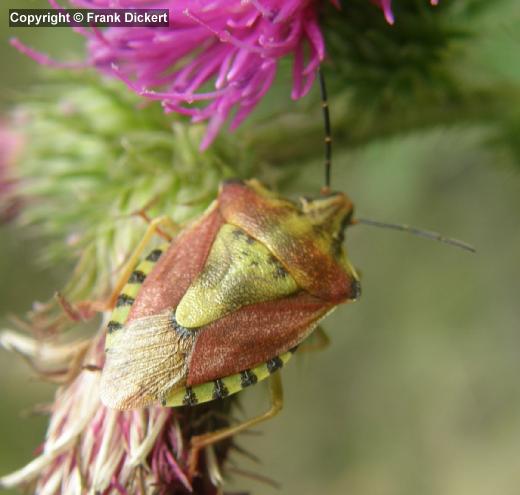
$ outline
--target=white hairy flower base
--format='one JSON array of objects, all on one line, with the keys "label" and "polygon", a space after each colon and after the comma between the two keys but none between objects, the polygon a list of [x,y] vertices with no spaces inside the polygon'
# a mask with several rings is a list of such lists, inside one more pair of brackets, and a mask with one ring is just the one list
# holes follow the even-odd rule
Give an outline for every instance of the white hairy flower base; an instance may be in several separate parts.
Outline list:
[{"label": "white hairy flower base", "polygon": [[[177,434],[176,459],[182,456],[182,437],[169,409],[154,407],[143,410],[121,412],[108,409],[99,400],[100,371],[81,370],[71,383],[58,389],[52,408],[52,414],[41,454],[21,469],[0,479],[0,488],[8,488],[35,482],[35,492],[41,495],[52,495],[56,493],[75,495],[103,492],[111,487],[110,493],[119,493],[116,487],[129,487],[137,485],[144,488],[146,493],[152,492],[152,485],[157,479],[146,464],[146,459],[152,450],[167,421],[173,422],[172,427]],[[8,330],[0,333],[0,346],[20,354],[37,364],[38,369],[50,370],[70,364],[81,350],[89,345],[84,362],[90,364],[101,363],[103,358],[103,334],[99,333],[90,343],[86,341],[68,345],[54,345],[42,342]],[[180,466],[176,466],[176,477],[190,490],[190,484]]]}]

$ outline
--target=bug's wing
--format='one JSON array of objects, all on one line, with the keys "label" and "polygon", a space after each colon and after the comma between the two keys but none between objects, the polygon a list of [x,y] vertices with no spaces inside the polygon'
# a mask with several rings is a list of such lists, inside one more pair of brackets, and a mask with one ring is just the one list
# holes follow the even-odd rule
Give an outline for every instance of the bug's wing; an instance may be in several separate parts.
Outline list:
[{"label": "bug's wing", "polygon": [[294,295],[280,299],[245,306],[234,312],[200,329],[190,360],[187,385],[195,385],[238,373],[286,352],[300,343],[309,335],[323,317],[335,308],[335,304],[325,302],[303,291]]},{"label": "bug's wing", "polygon": [[182,385],[186,379],[188,356],[191,352],[195,338],[194,334],[183,329],[177,329],[172,318],[173,312],[168,310],[160,314],[134,320],[112,334],[112,345],[107,351],[101,379],[101,401],[108,407],[121,410],[141,408],[163,399],[174,387]]}]

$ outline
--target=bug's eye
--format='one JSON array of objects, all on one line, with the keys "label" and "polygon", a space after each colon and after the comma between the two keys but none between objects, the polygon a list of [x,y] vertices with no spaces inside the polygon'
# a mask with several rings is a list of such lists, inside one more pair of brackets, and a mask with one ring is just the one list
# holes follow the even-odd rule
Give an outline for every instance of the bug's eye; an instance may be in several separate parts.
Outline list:
[{"label": "bug's eye", "polygon": [[352,219],[354,212],[354,210],[353,209],[349,209],[351,210],[347,213],[342,222],[342,228],[344,229],[352,223]]}]

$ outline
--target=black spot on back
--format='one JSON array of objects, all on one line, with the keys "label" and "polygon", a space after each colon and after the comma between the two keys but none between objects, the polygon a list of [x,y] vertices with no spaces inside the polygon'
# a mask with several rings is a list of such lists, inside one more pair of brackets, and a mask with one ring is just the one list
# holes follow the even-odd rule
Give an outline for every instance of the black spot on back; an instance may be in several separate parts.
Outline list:
[{"label": "black spot on back", "polygon": [[281,278],[285,278],[288,274],[288,272],[277,258],[271,254],[270,254],[268,259],[268,263],[273,266],[274,270],[274,277],[278,279]]},{"label": "black spot on back", "polygon": [[162,254],[162,250],[160,249],[154,249],[154,250],[150,252],[146,258],[147,262],[148,261],[156,262],[159,259]]},{"label": "black spot on back", "polygon": [[224,398],[229,395],[229,391],[221,379],[214,380],[214,384],[213,399],[220,399]]},{"label": "black spot on back", "polygon": [[235,228],[232,232],[233,236],[238,239],[244,236],[245,234],[241,229],[237,228]]},{"label": "black spot on back", "polygon": [[122,328],[124,326],[120,323],[115,321],[110,321],[107,326],[108,333],[111,333]]},{"label": "black spot on back", "polygon": [[284,267],[280,264],[276,267],[274,275],[278,279],[287,277],[288,273]]},{"label": "black spot on back", "polygon": [[128,283],[132,284],[139,283],[143,283],[146,277],[146,276],[142,271],[136,270],[134,271],[133,271],[128,281]]},{"label": "black spot on back", "polygon": [[280,357],[276,356],[268,361],[266,363],[269,373],[271,374],[275,372],[279,369],[283,367],[283,362],[280,358]]},{"label": "black spot on back", "polygon": [[170,322],[172,327],[180,336],[184,338],[191,337],[193,334],[193,329],[191,329],[191,330],[187,328],[182,326],[177,322],[176,317],[174,312],[172,312],[170,318]]},{"label": "black spot on back", "polygon": [[131,306],[134,302],[134,298],[123,293],[118,296],[116,303],[116,307],[127,306]]},{"label": "black spot on back", "polygon": [[192,388],[193,387],[186,387],[186,390],[185,395],[183,399],[183,404],[185,405],[192,406],[197,404],[198,400],[195,393]]},{"label": "black spot on back", "polygon": [[268,261],[268,263],[274,265],[278,265],[280,264],[277,258],[275,257],[271,254],[269,254]]},{"label": "black spot on back", "polygon": [[240,372],[241,382],[241,386],[244,388],[253,385],[257,383],[258,379],[256,375],[253,371],[249,370],[245,370],[245,371]]}]

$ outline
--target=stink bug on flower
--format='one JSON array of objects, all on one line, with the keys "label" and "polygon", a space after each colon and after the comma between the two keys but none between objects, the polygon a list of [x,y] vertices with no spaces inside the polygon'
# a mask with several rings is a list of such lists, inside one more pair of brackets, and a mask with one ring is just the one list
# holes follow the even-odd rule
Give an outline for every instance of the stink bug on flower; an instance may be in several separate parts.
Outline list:
[{"label": "stink bug on flower", "polygon": [[197,221],[183,231],[165,248],[153,250],[135,269],[118,297],[106,339],[106,359],[102,380],[102,400],[109,407],[120,409],[140,408],[159,401],[166,406],[192,405],[222,398],[270,376],[290,358],[291,351],[309,335],[323,317],[341,303],[356,299],[359,294],[359,281],[343,250],[344,231],[352,216],[353,205],[343,193],[333,193],[315,200],[302,199],[298,205],[269,191],[256,180],[223,182],[217,199]]},{"label": "stink bug on flower", "polygon": [[[158,402],[165,406],[194,405],[228,396],[269,377],[273,380],[273,407],[268,413],[221,432],[210,433],[193,444],[197,448],[235,433],[275,414],[281,407],[281,385],[277,372],[290,358],[295,349],[338,304],[356,299],[360,293],[358,276],[346,257],[343,247],[344,231],[352,217],[353,205],[343,193],[331,193],[314,200],[303,199],[297,204],[272,193],[255,180],[226,182],[221,185],[218,197],[200,218],[182,231],[166,246],[152,251],[132,272],[117,299],[106,337],[106,359],[102,374],[101,399],[106,406],[118,409],[140,408]],[[157,221],[150,225],[145,241],[163,221]]]},{"label": "stink bug on flower", "polygon": [[[162,228],[172,227],[172,222],[165,218],[155,219],[150,225],[115,289],[112,300],[115,307],[106,334],[106,357],[101,379],[101,400],[108,407],[122,410],[141,408],[157,403],[170,407],[191,406],[224,398],[265,379],[270,378],[272,405],[266,413],[234,426],[193,437],[190,464],[193,474],[199,449],[235,434],[275,415],[282,408],[282,389],[278,370],[288,361],[295,350],[317,328],[319,321],[342,303],[356,300],[360,293],[359,277],[347,258],[343,245],[345,230],[349,225],[363,221],[353,219],[353,205],[346,194],[329,190],[331,144],[328,111],[323,77],[320,73],[326,133],[326,185],[320,197],[313,199],[302,198],[296,203],[271,192],[256,180],[223,182],[216,199],[202,216],[182,230],[169,242],[139,260],[151,237]],[[418,233],[449,242],[454,242],[427,231]],[[404,225],[391,227],[412,230]]]}]

